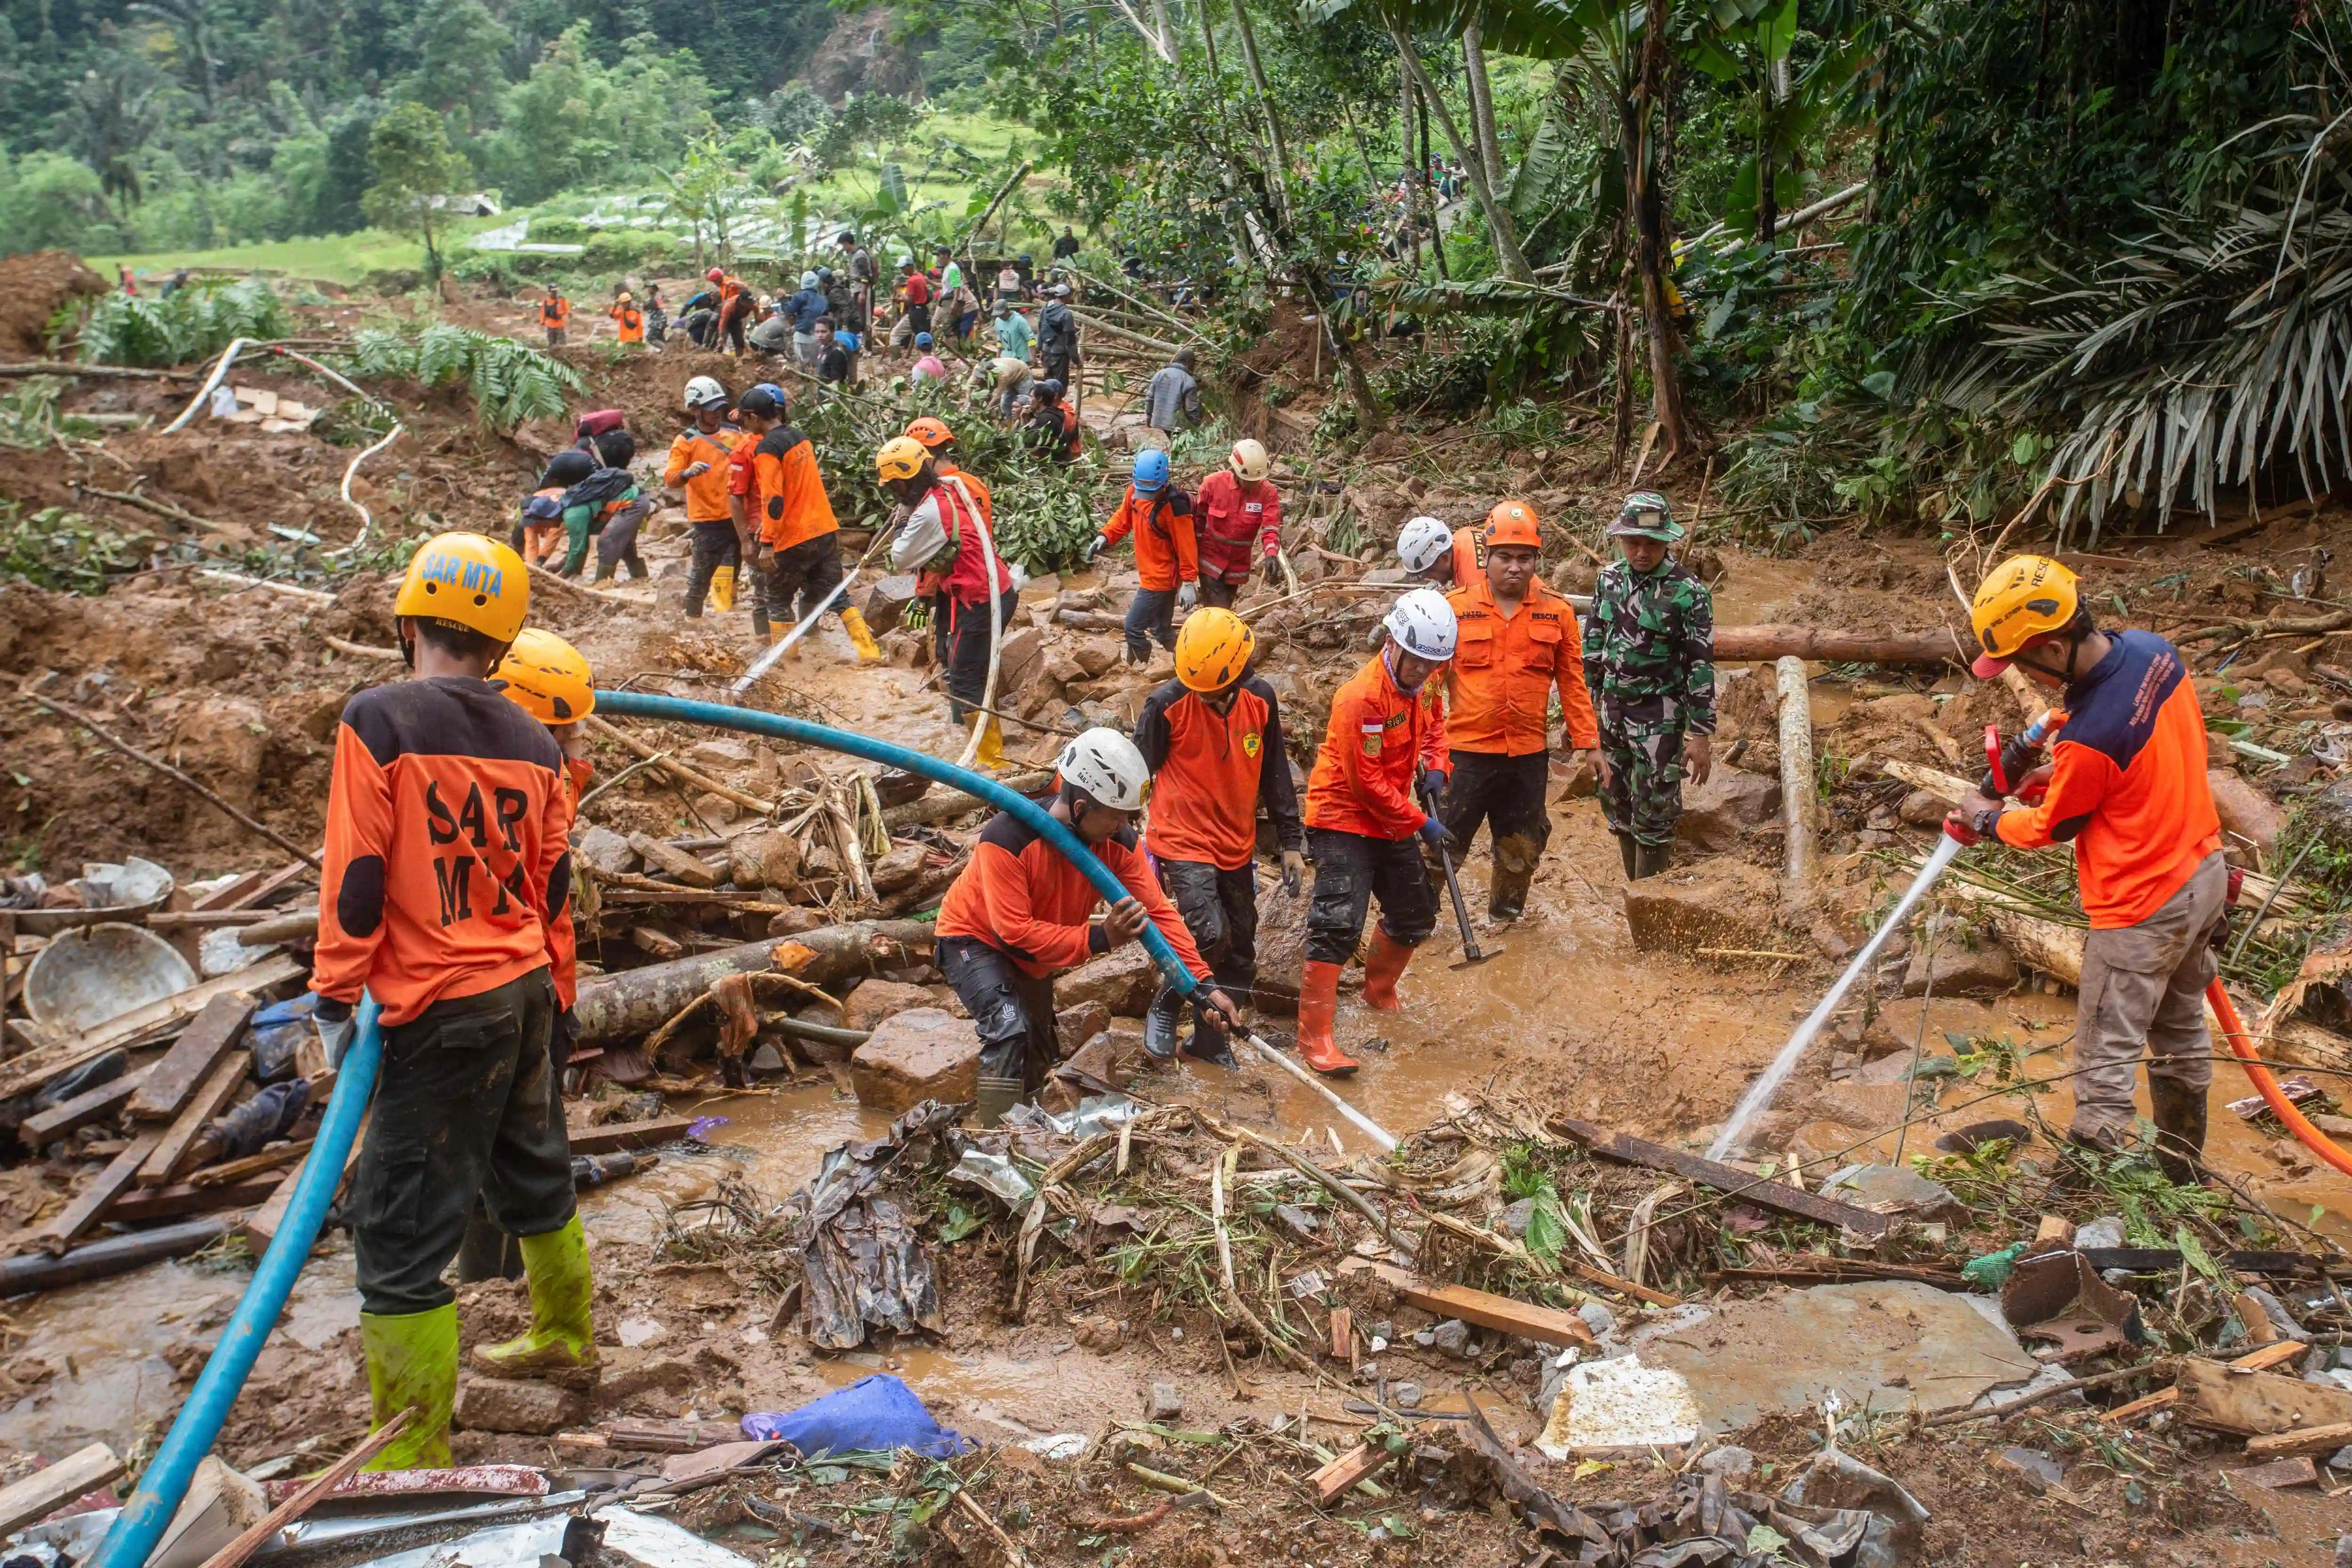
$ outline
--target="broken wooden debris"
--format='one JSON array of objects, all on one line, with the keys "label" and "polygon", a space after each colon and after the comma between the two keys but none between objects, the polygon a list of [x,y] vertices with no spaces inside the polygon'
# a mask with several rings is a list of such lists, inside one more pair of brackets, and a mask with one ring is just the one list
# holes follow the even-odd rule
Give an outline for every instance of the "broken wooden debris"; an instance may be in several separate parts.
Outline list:
[{"label": "broken wooden debris", "polygon": [[1396,1266],[1370,1259],[1351,1258],[1339,1269],[1343,1276],[1366,1272],[1395,1290],[1401,1300],[1445,1319],[1457,1319],[1471,1324],[1560,1348],[1593,1349],[1597,1343],[1590,1327],[1576,1314],[1519,1301],[1477,1289],[1428,1279]]},{"label": "broken wooden debris", "polygon": [[137,1175],[139,1185],[153,1187],[166,1186],[183,1178],[196,1162],[200,1141],[207,1123],[223,1110],[250,1073],[250,1053],[238,1049],[223,1058],[184,1104]]},{"label": "broken wooden debris", "polygon": [[2178,1379],[2177,1416],[2187,1425],[2247,1437],[2352,1422],[2352,1393],[2269,1372],[2252,1372],[2193,1357],[2182,1363]]},{"label": "broken wooden debris", "polygon": [[1624,1163],[1676,1175],[1762,1208],[1852,1231],[1873,1239],[1885,1236],[1894,1222],[1887,1216],[1829,1199],[1730,1166],[1568,1117],[1553,1117],[1545,1123],[1548,1129],[1581,1143],[1598,1154]]},{"label": "broken wooden debris", "polygon": [[0,1489],[0,1535],[12,1532],[99,1489],[111,1484],[127,1474],[127,1466],[108,1445],[97,1441]]},{"label": "broken wooden debris", "polygon": [[1392,1457],[1383,1446],[1361,1442],[1316,1470],[1309,1478],[1319,1504],[1327,1507],[1361,1482],[1369,1479],[1388,1465]]},{"label": "broken wooden debris", "polygon": [[133,1184],[140,1169],[162,1141],[163,1133],[152,1131],[136,1135],[60,1213],[51,1218],[33,1237],[35,1244],[53,1255],[60,1254],[96,1224],[103,1212]]},{"label": "broken wooden debris", "polygon": [[123,1076],[26,1118],[19,1127],[19,1138],[29,1149],[39,1150],[83,1127],[110,1118],[140,1089],[151,1068],[128,1070]]},{"label": "broken wooden debris", "polygon": [[214,1216],[107,1237],[54,1256],[42,1250],[0,1260],[0,1298],[43,1291],[120,1275],[152,1263],[194,1254],[219,1238],[229,1227],[226,1217]]},{"label": "broken wooden debris", "polygon": [[162,1040],[198,1014],[217,996],[242,991],[261,996],[274,987],[300,978],[308,972],[305,964],[280,952],[232,973],[138,1007],[77,1035],[0,1063],[0,1100],[34,1090],[58,1076],[117,1047],[134,1047]]}]

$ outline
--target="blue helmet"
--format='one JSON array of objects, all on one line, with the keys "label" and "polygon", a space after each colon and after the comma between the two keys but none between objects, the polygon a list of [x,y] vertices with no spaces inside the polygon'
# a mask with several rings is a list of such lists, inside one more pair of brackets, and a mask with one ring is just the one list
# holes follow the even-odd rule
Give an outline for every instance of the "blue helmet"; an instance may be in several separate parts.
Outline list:
[{"label": "blue helmet", "polygon": [[914,338],[914,343],[916,347],[928,350],[933,345],[932,334],[926,332],[918,332]]},{"label": "blue helmet", "polygon": [[1134,459],[1132,473],[1132,487],[1139,494],[1155,494],[1167,484],[1171,472],[1171,459],[1167,451],[1154,448],[1139,453]]}]

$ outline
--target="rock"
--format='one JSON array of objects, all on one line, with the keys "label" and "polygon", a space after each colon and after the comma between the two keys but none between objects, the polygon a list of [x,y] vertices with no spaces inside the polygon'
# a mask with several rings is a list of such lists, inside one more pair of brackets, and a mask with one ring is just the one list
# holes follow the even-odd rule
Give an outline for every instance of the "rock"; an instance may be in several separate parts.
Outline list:
[{"label": "rock", "polygon": [[1432,1330],[1432,1348],[1459,1358],[1466,1358],[1473,1354],[1471,1347],[1471,1330],[1464,1321],[1456,1319],[1443,1321]]},{"label": "rock", "polygon": [[1904,1214],[1931,1222],[1966,1219],[1968,1209],[1949,1190],[1905,1165],[1856,1164],[1832,1174],[1821,1187],[1822,1195],[1883,1214]]},{"label": "rock", "polygon": [[1746,828],[1771,819],[1780,809],[1781,788],[1778,780],[1734,768],[1716,768],[1705,784],[1684,784],[1683,813],[1676,827],[1677,837],[1707,851],[1722,851],[1734,847]]},{"label": "rock", "polygon": [[1532,1221],[1535,1205],[1532,1198],[1522,1198],[1514,1202],[1503,1210],[1496,1222],[1496,1228],[1501,1232],[1514,1237],[1524,1237]]},{"label": "rock", "polygon": [[1181,1417],[1183,1412],[1183,1402],[1181,1391],[1175,1384],[1154,1381],[1149,1387],[1147,1396],[1148,1419],[1158,1422],[1171,1421]]},{"label": "rock", "polygon": [[640,859],[624,836],[602,826],[591,824],[581,830],[572,847],[573,858],[581,865],[601,875],[618,876],[635,872]]},{"label": "rock", "polygon": [[1003,637],[999,654],[998,692],[1004,697],[1016,697],[1026,693],[1034,683],[1043,662],[1045,652],[1044,632],[1039,628],[1030,626]]},{"label": "rock", "polygon": [[694,814],[714,828],[722,827],[736,821],[741,816],[741,808],[733,801],[714,792],[703,792],[694,796],[691,803]]},{"label": "rock", "polygon": [[[1873,1129],[1890,1127],[1906,1118],[1910,1089],[1907,1082],[1872,1085],[1847,1081],[1827,1084],[1814,1096],[1808,1108],[1807,1121],[1819,1120]],[[1902,1065],[1907,1069],[1907,1058]]]},{"label": "rock", "polygon": [[698,742],[688,749],[685,760],[700,768],[722,770],[751,766],[757,761],[749,742],[727,738],[717,738]]},{"label": "rock", "polygon": [[1047,656],[1041,669],[1043,682],[1066,687],[1092,678],[1072,650],[1066,647],[1056,649]]},{"label": "rock", "polygon": [[1407,1410],[1419,1408],[1423,1397],[1423,1391],[1418,1384],[1407,1381],[1394,1384],[1390,1388],[1390,1403],[1395,1409]]},{"label": "rock", "polygon": [[468,1430],[529,1435],[550,1435],[572,1424],[585,1415],[587,1401],[583,1394],[547,1382],[468,1377],[461,1387],[455,1406],[456,1425]]},{"label": "rock", "polygon": [[798,886],[803,867],[803,850],[798,839],[782,831],[762,830],[740,834],[729,842],[728,850],[730,876],[739,886],[772,888],[788,890]]},{"label": "rock", "polygon": [[912,574],[888,575],[877,580],[865,591],[862,603],[863,613],[874,635],[878,637],[898,627],[908,606],[915,598],[916,580]]},{"label": "rock", "polygon": [[850,1058],[853,1086],[860,1104],[895,1117],[927,1099],[951,1104],[968,1104],[976,1099],[981,1043],[968,1024],[936,1007],[914,1006],[884,1019]]},{"label": "rock", "polygon": [[888,853],[871,862],[868,868],[869,877],[877,891],[885,894],[897,892],[914,884],[922,876],[927,852],[923,844],[912,840],[896,845]]},{"label": "rock", "polygon": [[1902,993],[1906,997],[1921,995],[1988,997],[2006,995],[2019,982],[2019,970],[2014,959],[1986,929],[1970,922],[1937,921],[1935,937],[1922,941],[1913,952],[1905,973]]},{"label": "rock", "polygon": [[[1117,1059],[1117,1041],[1106,1029],[1084,1037],[1083,1042],[1066,1058],[1064,1064],[1072,1079],[1083,1076],[1099,1079],[1118,1089],[1123,1089],[1130,1077],[1118,1069]],[[1066,1041],[1076,1037],[1059,1033],[1058,1040]]]},{"label": "rock", "polygon": [[751,1054],[747,1063],[748,1070],[757,1073],[776,1073],[785,1071],[786,1065],[782,1055],[774,1045],[762,1042]]},{"label": "rock", "polygon": [[1104,1314],[1094,1314],[1079,1318],[1073,1323],[1078,1345],[1099,1355],[1109,1355],[1119,1350],[1125,1343],[1125,1326],[1119,1321]]},{"label": "rock", "polygon": [[1255,1004],[1264,1012],[1287,1015],[1295,1012],[1303,975],[1307,915],[1309,900],[1305,891],[1296,899],[1283,893],[1278,878],[1261,878],[1257,900],[1259,926],[1256,934],[1258,971],[1254,985]]},{"label": "rock", "polygon": [[1900,821],[1908,826],[1922,828],[1933,828],[1940,826],[1951,810],[1951,805],[1941,795],[1927,790],[1913,790],[1901,800],[1897,814]]},{"label": "rock", "polygon": [[[2209,769],[2208,781],[2223,832],[2252,844],[2267,858],[2275,849],[2279,834],[2285,826],[2285,815],[2276,804],[2232,770]],[[2337,794],[2337,786],[2331,786],[2314,805]]]},{"label": "rock", "polygon": [[1751,1473],[1756,1464],[1752,1452],[1735,1444],[1713,1449],[1702,1456],[1697,1462],[1697,1468],[1706,1474],[1721,1477],[1727,1482],[1742,1479]]},{"label": "rock", "polygon": [[174,729],[167,759],[240,808],[255,805],[269,729],[265,711],[255,703],[235,697],[207,696],[181,716]]},{"label": "rock", "polygon": [[1101,1002],[1088,1002],[1074,1005],[1064,1005],[1055,1014],[1057,1038],[1072,1052],[1092,1041],[1094,1037],[1109,1029],[1111,1014],[1108,1006]]},{"label": "rock", "polygon": [[2120,1215],[2108,1215],[2077,1226],[2074,1245],[2078,1251],[2110,1250],[2122,1247],[2126,1243],[2126,1219]]},{"label": "rock", "polygon": [[[2352,1446],[2347,1446],[2337,1450],[2326,1463],[2328,1468],[2339,1471],[2352,1471]],[[2352,1536],[2348,1536],[2345,1539],[2352,1540]],[[2339,1552],[2342,1545],[2339,1542]]]},{"label": "rock", "polygon": [[769,919],[766,933],[772,937],[784,937],[801,934],[819,928],[827,923],[824,915],[814,910],[797,905],[779,911]]},{"label": "rock", "polygon": [[1066,1008],[1090,1004],[1099,1004],[1114,1016],[1141,1017],[1160,982],[1160,970],[1139,941],[1097,958],[1059,978],[1055,984],[1056,996]]},{"label": "rock", "polygon": [[1764,870],[1741,861],[1718,858],[1690,867],[1679,867],[1628,885],[1623,893],[1624,910],[1635,947],[1646,951],[1689,951],[1701,947],[1759,949],[1769,947],[1780,891],[1778,879]]},{"label": "rock", "polygon": [[1618,1321],[1613,1310],[1605,1304],[1596,1300],[1587,1300],[1577,1309],[1577,1314],[1597,1338],[1607,1338],[1616,1331]]},{"label": "rock", "polygon": [[932,1007],[932,998],[923,986],[870,978],[862,982],[847,995],[842,1011],[841,1026],[851,1029],[872,1031],[887,1018],[910,1009]]},{"label": "rock", "polygon": [[1108,638],[1096,638],[1078,643],[1071,651],[1071,656],[1079,667],[1085,679],[1097,679],[1119,663],[1123,656],[1120,643]]}]

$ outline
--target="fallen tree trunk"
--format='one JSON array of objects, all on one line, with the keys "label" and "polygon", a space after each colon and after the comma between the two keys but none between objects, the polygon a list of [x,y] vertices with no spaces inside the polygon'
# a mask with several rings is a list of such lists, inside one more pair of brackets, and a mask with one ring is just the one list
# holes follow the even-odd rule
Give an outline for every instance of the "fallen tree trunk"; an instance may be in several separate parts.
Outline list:
[{"label": "fallen tree trunk", "polygon": [[1802,659],[1792,656],[1780,658],[1775,666],[1779,694],[1779,747],[1785,845],[1784,871],[1786,884],[1792,893],[1801,891],[1812,876],[1815,861],[1813,840],[1814,807],[1818,791],[1813,758],[1809,682]]},{"label": "fallen tree trunk", "polygon": [[[882,818],[885,827],[894,831],[911,826],[950,821],[975,812],[993,809],[985,800],[945,786],[935,788],[917,799],[884,808]],[[1045,789],[1054,775],[1049,772],[1034,772],[1007,776],[998,782],[1019,795],[1034,795]]]},{"label": "fallen tree trunk", "polygon": [[1950,629],[1883,635],[1856,634],[1812,626],[1777,624],[1716,628],[1714,656],[1723,661],[1761,661],[1793,657],[1811,661],[1891,664],[1967,663],[1971,657]]},{"label": "fallen tree trunk", "polygon": [[729,974],[786,972],[817,986],[827,986],[852,974],[866,974],[877,969],[908,967],[928,957],[934,931],[927,921],[862,921],[823,928],[789,938],[772,939],[583,981],[575,1009],[581,1045],[593,1047],[632,1040],[648,1034]]}]

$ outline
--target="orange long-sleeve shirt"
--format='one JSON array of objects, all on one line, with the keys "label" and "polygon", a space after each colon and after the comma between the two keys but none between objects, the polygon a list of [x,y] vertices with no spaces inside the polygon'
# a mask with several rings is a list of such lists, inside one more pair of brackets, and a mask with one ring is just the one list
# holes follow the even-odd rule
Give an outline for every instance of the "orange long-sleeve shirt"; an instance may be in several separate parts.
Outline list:
[{"label": "orange long-sleeve shirt", "polygon": [[1199,562],[1191,498],[1171,486],[1150,497],[1139,496],[1131,484],[1100,532],[1107,548],[1133,534],[1135,541],[1135,559],[1141,588],[1151,591],[1168,592],[1199,577]]},{"label": "orange long-sleeve shirt", "polygon": [[2208,780],[2205,729],[2198,700],[2177,648],[2151,632],[2110,633],[2114,645],[2106,656],[2066,689],[2066,723],[2052,749],[2053,777],[2041,805],[2001,814],[1995,827],[2002,841],[2022,848],[2071,841],[2074,847],[2082,907],[2095,930],[2136,925],[2161,906],[2221,844],[2220,823]]},{"label": "orange long-sleeve shirt", "polygon": [[761,537],[772,550],[783,551],[825,533],[837,532],[838,524],[824,486],[811,441],[795,428],[780,424],[767,432],[753,448],[751,463],[749,515]]},{"label": "orange long-sleeve shirt", "polygon": [[1390,671],[1384,649],[1339,689],[1333,698],[1328,722],[1308,784],[1304,820],[1307,828],[1338,830],[1396,841],[1413,835],[1428,818],[1414,798],[1418,772],[1430,767],[1450,772],[1445,717],[1437,698],[1439,681],[1434,675],[1412,694],[1400,689]]},{"label": "orange long-sleeve shirt", "polygon": [[1570,604],[1538,579],[1533,579],[1515,614],[1505,619],[1484,574],[1449,595],[1458,626],[1455,657],[1447,668],[1446,736],[1453,751],[1511,756],[1529,755],[1548,749],[1548,703],[1552,690],[1558,690],[1570,747],[1590,748],[1598,745],[1597,723],[1583,679],[1580,633]]},{"label": "orange long-sleeve shirt", "polygon": [[[1105,936],[1090,921],[1102,898],[1077,868],[1033,829],[1008,813],[1000,813],[983,828],[971,858],[941,903],[935,928],[938,936],[978,939],[1000,950],[1032,978],[1045,978],[1109,950]],[[1193,975],[1205,980],[1210,974],[1182,919],[1149,869],[1131,828],[1094,847],[1095,854],[1137,900]]]},{"label": "orange long-sleeve shirt", "polygon": [[[746,439],[745,433],[731,426],[723,426],[719,431],[706,434],[697,426],[690,426],[673,440],[662,479],[666,487],[683,489],[688,522],[729,521],[729,479],[730,459],[737,447]],[[685,471],[698,463],[709,465],[705,472],[687,479]]]},{"label": "orange long-sleeve shirt", "polygon": [[962,469],[947,458],[937,458],[935,461],[935,471],[943,479],[959,479],[976,504],[982,522],[993,531],[992,494],[989,486],[976,475]]},{"label": "orange long-sleeve shirt", "polygon": [[1454,581],[1456,590],[1485,580],[1484,523],[1473,526],[1464,526],[1454,531],[1452,552]]},{"label": "orange long-sleeve shirt", "polygon": [[1278,700],[1266,681],[1253,675],[1243,681],[1227,710],[1221,714],[1203,695],[1171,679],[1148,696],[1136,723],[1134,740],[1154,778],[1146,837],[1148,850],[1160,860],[1189,860],[1234,871],[1250,864],[1256,853],[1256,810],[1264,804],[1283,849],[1297,849],[1303,845],[1297,796],[1285,748]]},{"label": "orange long-sleeve shirt", "polygon": [[328,810],[319,933],[310,989],[327,999],[355,1003],[363,988],[376,996],[387,1027],[409,1022],[436,1000],[479,994],[552,963],[549,913],[568,904],[571,875],[566,835],[571,816],[560,751],[545,728],[487,682],[456,679],[412,679],[360,692],[346,706],[338,739]]}]

